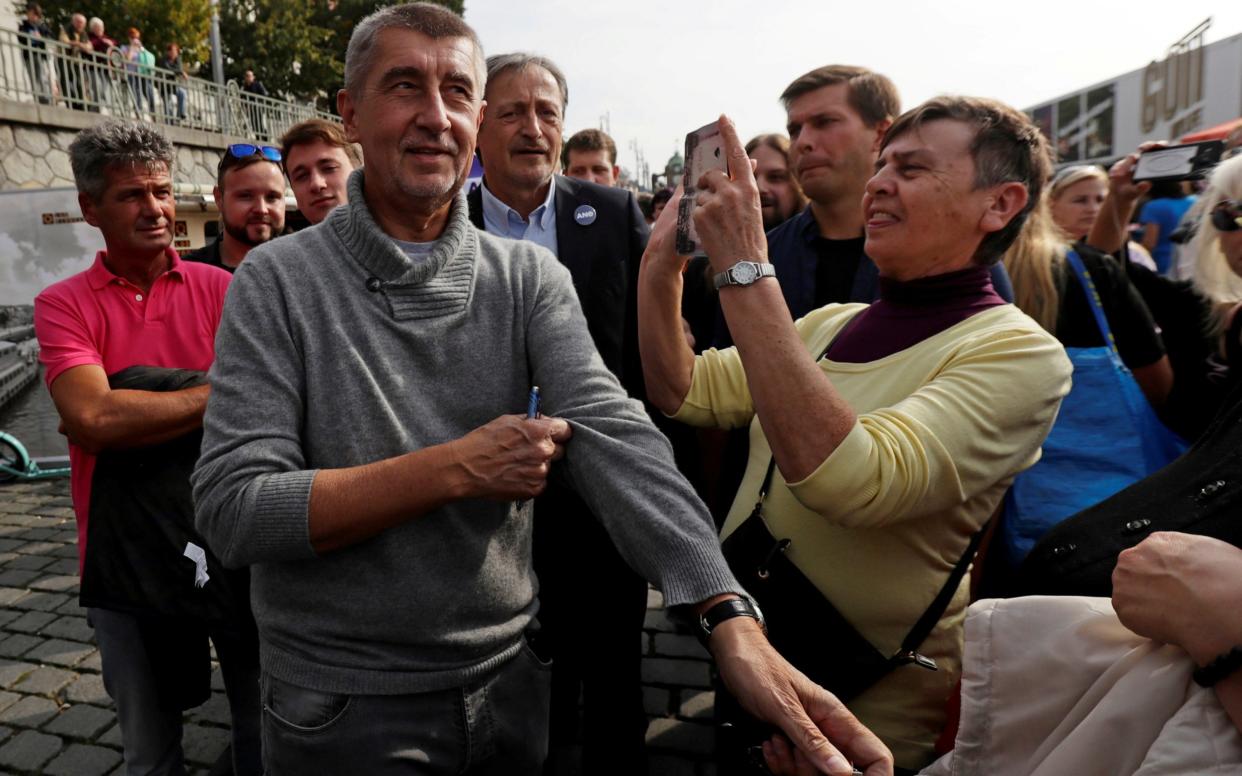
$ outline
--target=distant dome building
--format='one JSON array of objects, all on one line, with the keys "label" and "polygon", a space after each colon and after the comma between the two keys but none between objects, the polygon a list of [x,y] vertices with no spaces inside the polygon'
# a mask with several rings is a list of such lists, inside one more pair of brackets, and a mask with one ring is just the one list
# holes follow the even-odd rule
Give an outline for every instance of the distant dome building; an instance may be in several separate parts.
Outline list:
[{"label": "distant dome building", "polygon": [[684,169],[684,160],[680,153],[675,151],[666,164],[664,173],[667,187],[673,188],[677,186],[681,181]]}]

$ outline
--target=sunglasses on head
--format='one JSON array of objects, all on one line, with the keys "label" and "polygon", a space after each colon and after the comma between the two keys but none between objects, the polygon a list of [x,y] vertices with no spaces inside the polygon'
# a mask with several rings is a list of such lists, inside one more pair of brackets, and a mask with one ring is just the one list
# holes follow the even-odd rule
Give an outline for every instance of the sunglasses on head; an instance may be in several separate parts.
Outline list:
[{"label": "sunglasses on head", "polygon": [[1214,227],[1221,232],[1230,232],[1242,229],[1242,201],[1238,200],[1231,201],[1227,200],[1220,203],[1213,209],[1211,217]]},{"label": "sunglasses on head", "polygon": [[241,143],[237,144],[232,144],[227,147],[227,152],[230,156],[240,159],[252,156],[258,154],[269,161],[278,163],[282,161],[282,155],[280,149],[272,146]]}]

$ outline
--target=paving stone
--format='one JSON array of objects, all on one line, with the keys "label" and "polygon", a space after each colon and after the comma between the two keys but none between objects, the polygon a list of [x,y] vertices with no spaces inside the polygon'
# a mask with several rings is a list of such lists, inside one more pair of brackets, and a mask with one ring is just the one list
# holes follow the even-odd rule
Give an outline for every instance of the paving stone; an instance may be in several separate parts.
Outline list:
[{"label": "paving stone", "polygon": [[60,706],[52,699],[30,695],[24,697],[0,713],[0,722],[18,727],[31,728],[37,728],[56,715]]},{"label": "paving stone", "polygon": [[8,708],[18,701],[24,696],[19,695],[19,694],[6,691],[0,691],[0,712]]},{"label": "paving stone", "polygon": [[79,671],[86,671],[96,673],[100,673],[102,670],[100,654],[96,651],[80,663],[75,668]]},{"label": "paving stone", "polygon": [[79,564],[75,556],[71,559],[64,558],[57,560],[42,570],[48,574],[67,575],[77,575],[79,571]]},{"label": "paving stone", "polygon": [[39,591],[34,591],[10,605],[14,608],[44,611],[54,611],[73,599],[69,596],[63,594]]},{"label": "paving stone", "polygon": [[26,543],[25,541],[8,538],[0,538],[0,552],[10,552]]},{"label": "paving stone", "polygon": [[644,685],[642,689],[644,711],[647,715],[660,717],[667,716],[670,712],[671,694],[668,690]]},{"label": "paving stone", "polygon": [[43,695],[53,695],[74,681],[77,677],[75,673],[62,669],[45,666],[41,666],[32,671],[21,680],[10,688],[19,692]]},{"label": "paving stone", "polygon": [[12,658],[21,656],[43,642],[44,640],[36,636],[25,634],[14,634],[0,642],[0,656]]},{"label": "paving stone", "polygon": [[67,518],[74,517],[74,511],[70,508],[56,505],[52,503],[47,503],[29,511],[33,514],[59,518]]},{"label": "paving stone", "polygon": [[75,544],[78,540],[78,534],[76,529],[66,530],[62,529],[58,529],[53,532],[52,540],[67,544]]},{"label": "paving stone", "polygon": [[19,618],[24,613],[18,610],[0,609],[0,628],[4,628],[11,622]]},{"label": "paving stone", "polygon": [[70,744],[56,759],[49,762],[42,773],[48,776],[103,776],[120,762],[120,752],[101,746],[89,746],[85,744]]},{"label": "paving stone", "polygon": [[75,594],[74,596],[65,596],[66,601],[54,610],[59,614],[77,616],[85,618],[87,613],[85,608],[79,604],[78,598]]},{"label": "paving stone", "polygon": [[221,671],[217,665],[212,671],[210,683],[212,690],[219,692],[225,691],[225,686]]},{"label": "paving stone", "polygon": [[74,666],[92,654],[95,650],[94,645],[59,639],[51,639],[26,654],[27,659],[69,667]]},{"label": "paving stone", "polygon": [[122,758],[119,752],[111,749],[74,743],[69,746],[43,769],[43,774],[50,776],[102,776],[110,771]]},{"label": "paving stone", "polygon": [[38,524],[38,516],[29,515],[24,513],[9,513],[0,516],[0,521],[8,524],[28,527]]},{"label": "paving stone", "polygon": [[709,755],[714,751],[715,741],[715,729],[709,725],[663,718],[651,720],[646,733],[647,746],[659,749],[669,749],[705,756]]},{"label": "paving stone", "polygon": [[20,554],[46,556],[65,545],[57,542],[39,541],[30,541],[14,549]]},{"label": "paving stone", "polygon": [[102,736],[98,739],[97,743],[118,748],[122,747],[122,741],[119,724],[113,726]]},{"label": "paving stone", "polygon": [[214,764],[225,748],[230,744],[231,738],[229,731],[223,729],[198,725],[185,725],[183,739],[183,750],[187,761],[194,763],[208,765]]},{"label": "paving stone", "polygon": [[678,634],[656,633],[654,639],[654,654],[663,656],[684,657],[691,657],[706,660],[710,658],[709,654],[696,637]]},{"label": "paving stone", "polygon": [[37,632],[44,627],[56,619],[56,615],[51,613],[38,611],[28,611],[15,620],[8,624],[7,629],[9,630],[32,634]]},{"label": "paving stone", "polygon": [[60,713],[57,717],[41,728],[46,732],[70,738],[88,740],[93,739],[115,722],[116,716],[114,712],[88,705],[75,705]]},{"label": "paving stone", "polygon": [[57,737],[27,730],[19,733],[0,748],[0,765],[7,766],[19,771],[35,771],[59,752],[62,746],[61,740]]},{"label": "paving stone", "polygon": [[708,691],[697,692],[683,691],[681,695],[681,701],[678,712],[679,717],[690,719],[709,720],[714,719],[714,705],[715,701],[714,692]]},{"label": "paving stone", "polygon": [[54,562],[55,558],[41,555],[19,555],[7,563],[6,567],[13,569],[40,570]]},{"label": "paving stone", "polygon": [[94,631],[83,617],[61,616],[42,629],[41,634],[45,636],[66,639],[71,641],[88,642],[92,641],[94,637]]},{"label": "paving stone", "polygon": [[[55,528],[39,527],[25,529],[21,534],[21,538],[31,541],[46,541],[51,539],[58,532]],[[25,552],[20,549],[19,552]]]},{"label": "paving stone", "polygon": [[7,569],[0,573],[0,585],[18,587],[27,586],[32,580],[41,575],[41,571],[20,569]]},{"label": "paving stone", "polygon": [[76,592],[79,584],[79,578],[75,575],[55,575],[51,576],[42,576],[27,585],[33,589],[64,593]]},{"label": "paving stone", "polygon": [[110,706],[111,700],[106,691],[102,678],[99,674],[84,674],[65,688],[64,697],[69,701],[76,704],[91,704],[99,706]]},{"label": "paving stone", "polygon": [[10,689],[15,684],[24,676],[37,669],[39,667],[30,663],[0,659],[0,685]]},{"label": "paving stone", "polygon": [[63,544],[49,554],[60,559],[71,559],[75,560],[74,568],[77,568],[76,560],[80,556],[76,544]]},{"label": "paving stone", "polygon": [[226,696],[223,692],[214,693],[207,701],[192,711],[191,715],[194,720],[200,722],[208,722],[223,725],[229,725],[231,721],[231,715]]},{"label": "paving stone", "polygon": [[643,684],[670,685],[684,687],[711,688],[709,665],[703,661],[664,658],[648,658],[642,664]]},{"label": "paving stone", "polygon": [[29,592],[21,588],[9,587],[0,587],[0,606],[11,606],[13,602],[24,596]]}]

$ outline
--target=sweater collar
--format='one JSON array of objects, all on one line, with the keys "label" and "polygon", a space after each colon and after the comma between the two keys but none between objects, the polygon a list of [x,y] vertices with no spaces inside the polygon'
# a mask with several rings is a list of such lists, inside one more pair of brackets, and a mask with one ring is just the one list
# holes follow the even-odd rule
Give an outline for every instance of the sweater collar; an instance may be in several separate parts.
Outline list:
[{"label": "sweater collar", "polygon": [[452,204],[444,229],[426,261],[413,262],[382,229],[375,220],[367,205],[364,195],[364,168],[359,168],[350,175],[348,182],[348,205],[333,210],[328,219],[329,224],[349,250],[352,256],[369,275],[397,285],[420,285],[435,277],[456,255],[474,253],[477,243],[472,224],[469,220],[466,199],[462,191],[458,193]]}]

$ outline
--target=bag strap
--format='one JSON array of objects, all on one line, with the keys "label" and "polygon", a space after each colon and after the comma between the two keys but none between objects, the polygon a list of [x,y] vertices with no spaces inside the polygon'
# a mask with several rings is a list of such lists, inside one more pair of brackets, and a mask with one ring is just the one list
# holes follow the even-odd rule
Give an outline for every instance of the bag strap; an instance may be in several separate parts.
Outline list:
[{"label": "bag strap", "polygon": [[1101,335],[1104,340],[1114,362],[1120,364],[1121,360],[1109,323],[1104,313],[1101,299],[1094,283],[1076,251],[1069,249],[1065,258],[1074,271],[1081,285],[1096,322]]},{"label": "bag strap", "polygon": [[958,561],[945,583],[935,598],[916,623],[902,643],[901,650],[894,658],[901,662],[915,662],[935,670],[935,661],[920,655],[917,651],[946,611],[973,559],[989,523],[985,523],[972,537],[965,551]]}]

